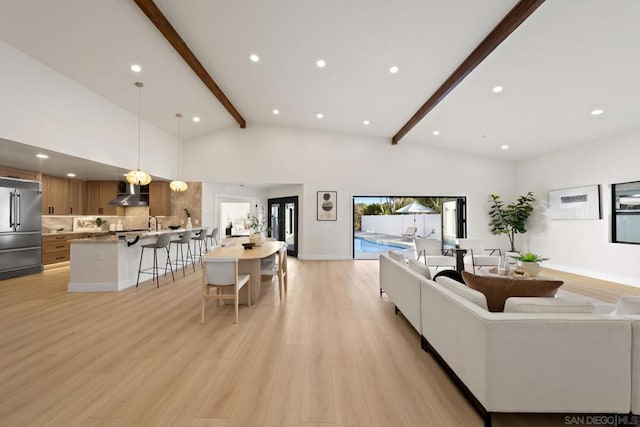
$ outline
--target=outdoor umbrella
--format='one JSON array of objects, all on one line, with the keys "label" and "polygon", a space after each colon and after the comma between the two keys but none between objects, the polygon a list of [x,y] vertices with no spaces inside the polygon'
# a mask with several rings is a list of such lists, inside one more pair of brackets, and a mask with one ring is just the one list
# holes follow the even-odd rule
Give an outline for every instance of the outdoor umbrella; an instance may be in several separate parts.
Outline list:
[{"label": "outdoor umbrella", "polygon": [[397,213],[414,213],[413,223],[414,221],[414,228],[416,225],[416,214],[436,213],[433,209],[427,207],[416,201],[413,202],[395,211]]}]

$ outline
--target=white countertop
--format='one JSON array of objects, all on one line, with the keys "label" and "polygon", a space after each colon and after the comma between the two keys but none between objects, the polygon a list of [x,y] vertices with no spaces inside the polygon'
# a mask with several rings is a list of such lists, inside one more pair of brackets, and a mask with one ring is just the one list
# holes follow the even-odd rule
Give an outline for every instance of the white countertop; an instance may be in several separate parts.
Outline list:
[{"label": "white countertop", "polygon": [[163,234],[180,234],[190,230],[191,231],[197,232],[203,229],[202,227],[196,227],[189,229],[182,228],[174,230],[170,229],[152,230],[128,231],[118,231],[114,234],[110,234],[109,236],[78,239],[71,241],[72,244],[105,243],[113,243],[122,242],[137,238],[142,239],[142,238],[153,237]]}]

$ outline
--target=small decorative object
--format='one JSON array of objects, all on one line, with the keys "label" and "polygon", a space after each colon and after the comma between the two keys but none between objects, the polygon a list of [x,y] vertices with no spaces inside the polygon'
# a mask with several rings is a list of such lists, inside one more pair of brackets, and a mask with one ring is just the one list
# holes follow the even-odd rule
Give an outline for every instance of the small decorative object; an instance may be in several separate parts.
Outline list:
[{"label": "small decorative object", "polygon": [[176,230],[180,228],[180,225],[169,225],[168,227],[172,230]]},{"label": "small decorative object", "polygon": [[97,227],[100,228],[102,227],[102,225],[107,223],[107,221],[102,219],[103,218],[97,217],[94,222]]},{"label": "small decorative object", "polygon": [[244,248],[245,249],[252,249],[255,245],[254,243],[250,242],[248,243],[242,243],[242,245]]},{"label": "small decorative object", "polygon": [[514,273],[518,275],[526,275],[534,277],[538,275],[541,270],[540,264],[539,263],[543,261],[550,259],[548,258],[544,258],[539,255],[529,252],[522,255],[510,256],[517,261],[517,267]]},{"label": "small decorative object", "polygon": [[533,204],[536,200],[532,192],[528,192],[527,194],[518,198],[516,202],[505,206],[499,195],[491,194],[491,207],[489,213],[491,220],[489,224],[491,228],[491,232],[496,235],[505,234],[509,237],[511,251],[515,251],[515,234],[524,234],[526,231],[526,222],[533,210]]},{"label": "small decorative object", "polygon": [[317,221],[337,221],[337,191],[317,191]]},{"label": "small decorative object", "polygon": [[265,240],[264,236],[262,232],[264,226],[264,222],[257,217],[253,215],[249,214],[247,218],[247,226],[255,231],[250,235],[249,241],[255,245],[253,246],[259,247],[263,244]]},{"label": "small decorative object", "polygon": [[548,191],[548,200],[549,202],[548,215],[549,219],[584,220],[597,220],[601,219],[600,199],[600,185],[591,185],[589,186],[577,187],[564,189],[552,190]]}]

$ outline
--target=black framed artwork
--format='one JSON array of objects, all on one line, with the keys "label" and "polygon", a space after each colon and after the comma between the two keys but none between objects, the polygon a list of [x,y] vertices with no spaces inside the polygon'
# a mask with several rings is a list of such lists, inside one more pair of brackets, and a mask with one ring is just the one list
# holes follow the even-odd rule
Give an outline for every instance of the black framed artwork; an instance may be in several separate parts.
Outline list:
[{"label": "black framed artwork", "polygon": [[337,191],[317,191],[317,221],[337,221]]}]

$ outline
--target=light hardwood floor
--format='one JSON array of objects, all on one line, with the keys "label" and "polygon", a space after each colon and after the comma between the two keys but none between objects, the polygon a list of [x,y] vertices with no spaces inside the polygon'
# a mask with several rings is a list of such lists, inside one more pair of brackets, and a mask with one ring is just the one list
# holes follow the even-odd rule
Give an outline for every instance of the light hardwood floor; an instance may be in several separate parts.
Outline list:
[{"label": "light hardwood floor", "polygon": [[[374,261],[300,261],[289,258],[289,293],[280,303],[273,283],[264,284],[258,304],[240,307],[240,323],[233,324],[233,307],[208,304],[205,325],[199,324],[200,269],[184,278],[178,273],[176,282],[164,278],[158,290],[150,281],[119,293],[66,293],[69,267],[49,269],[45,273],[0,282],[0,426],[225,426],[481,426],[481,420],[431,357],[420,349],[419,337],[402,316],[396,316],[391,301],[378,295],[378,263]],[[564,425],[564,415],[497,414],[494,426],[519,426]],[[639,289],[610,285],[612,290],[602,292],[603,284],[590,280],[581,288],[575,276],[569,290],[614,298],[622,292],[639,294]]]}]

